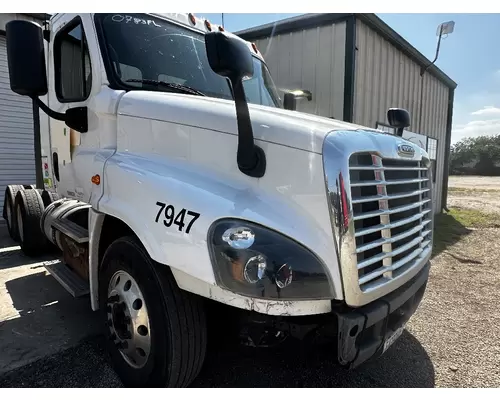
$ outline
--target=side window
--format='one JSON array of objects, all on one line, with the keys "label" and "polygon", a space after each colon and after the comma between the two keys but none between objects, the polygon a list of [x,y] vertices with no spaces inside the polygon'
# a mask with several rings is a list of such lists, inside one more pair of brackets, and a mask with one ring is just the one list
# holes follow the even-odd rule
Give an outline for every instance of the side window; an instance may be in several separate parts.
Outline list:
[{"label": "side window", "polygon": [[436,180],[436,176],[437,158],[437,151],[438,141],[439,140],[428,137],[427,147],[427,151],[429,155],[429,157],[431,161],[433,177],[433,181],[435,184]]},{"label": "side window", "polygon": [[55,88],[57,97],[62,102],[74,102],[83,101],[87,99],[90,93],[92,82],[91,66],[88,46],[82,24],[81,19],[77,18],[57,33],[54,42]]},{"label": "side window", "polygon": [[268,92],[262,82],[262,76],[255,76],[251,78],[243,80],[243,84],[247,101],[254,104],[268,106],[275,106]]},{"label": "side window", "polygon": [[394,134],[395,132],[394,128],[388,125],[381,123],[377,122],[376,124],[376,128],[375,129],[381,130],[391,134]]}]

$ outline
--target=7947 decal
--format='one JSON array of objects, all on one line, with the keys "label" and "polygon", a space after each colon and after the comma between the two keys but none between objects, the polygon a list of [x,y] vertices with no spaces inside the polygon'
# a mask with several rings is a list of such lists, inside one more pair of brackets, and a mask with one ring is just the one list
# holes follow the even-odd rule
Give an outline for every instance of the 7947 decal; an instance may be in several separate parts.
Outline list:
[{"label": "7947 decal", "polygon": [[199,218],[200,214],[196,212],[188,210],[184,208],[176,214],[175,207],[172,205],[157,201],[156,204],[159,208],[159,209],[154,222],[159,223],[161,220],[166,227],[170,227],[173,225],[178,225],[178,231],[182,232],[184,229],[184,232],[189,234],[192,227],[195,221]]}]

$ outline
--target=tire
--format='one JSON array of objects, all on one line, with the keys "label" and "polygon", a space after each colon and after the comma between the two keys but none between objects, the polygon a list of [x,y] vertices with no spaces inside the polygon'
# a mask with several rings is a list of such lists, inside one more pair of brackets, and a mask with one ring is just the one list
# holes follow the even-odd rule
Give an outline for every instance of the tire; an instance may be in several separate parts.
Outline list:
[{"label": "tire", "polygon": [[[151,259],[136,237],[123,237],[113,242],[106,251],[101,266],[99,282],[99,292],[100,314],[106,328],[108,353],[111,363],[126,387],[186,387],[197,377],[204,362],[207,344],[207,330],[204,304],[201,298],[179,289],[169,268],[158,264]],[[138,326],[136,317],[130,305],[137,300],[137,286],[145,308],[139,308],[148,316],[150,349],[148,357],[138,358],[132,350],[139,352],[135,336],[128,340],[124,350],[123,338],[140,331],[146,320],[142,320],[142,325]],[[128,276],[122,274],[126,274],[134,280],[129,292],[134,294],[129,299],[119,284],[113,285],[120,276]],[[119,331],[120,319],[118,314],[120,309],[126,310],[124,315],[129,315],[127,332]],[[143,364],[133,367],[122,353],[127,351]],[[127,277],[121,283],[125,289]]]},{"label": "tire", "polygon": [[14,241],[19,242],[19,237],[17,227],[17,218],[14,209],[15,198],[17,194],[20,190],[25,190],[25,187],[22,185],[8,185],[5,190],[4,199],[3,213],[3,217],[7,223],[7,228],[10,236]]},{"label": "tire", "polygon": [[42,200],[44,204],[45,209],[46,208],[53,202],[61,199],[62,197],[56,192],[49,191],[45,190],[43,190],[41,194]]},{"label": "tire", "polygon": [[40,228],[40,219],[44,211],[44,207],[41,195],[41,190],[37,189],[29,189],[18,191],[15,198],[15,207],[17,228],[21,250],[28,256],[35,256],[43,254],[48,248],[47,240]]}]

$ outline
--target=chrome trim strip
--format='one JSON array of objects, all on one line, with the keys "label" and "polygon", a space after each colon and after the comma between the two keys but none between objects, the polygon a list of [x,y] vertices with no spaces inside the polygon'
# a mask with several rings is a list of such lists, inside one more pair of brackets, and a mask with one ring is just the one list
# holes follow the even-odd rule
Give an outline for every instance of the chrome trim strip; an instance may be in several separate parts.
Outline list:
[{"label": "chrome trim strip", "polygon": [[419,202],[408,205],[392,208],[384,209],[380,209],[376,211],[373,211],[359,214],[354,217],[354,221],[385,215],[389,215],[410,210],[414,208],[420,207],[426,203],[430,202],[430,199],[426,199]]},{"label": "chrome trim strip", "polygon": [[[414,234],[423,229],[424,226],[431,222],[430,220],[424,220],[421,224],[410,230],[404,232],[398,235],[388,238],[382,238],[376,241],[357,247],[357,253],[363,252],[382,245],[396,242]],[[427,230],[422,232],[422,236],[426,236],[432,231]]]},{"label": "chrome trim strip", "polygon": [[425,188],[427,189],[423,189],[410,192],[406,192],[390,195],[380,195],[370,196],[358,198],[353,198],[351,203],[356,204],[380,200],[389,200],[402,198],[415,196],[420,195],[430,190],[431,189]]},{"label": "chrome trim strip", "polygon": [[420,219],[432,210],[425,210],[420,213],[406,219],[397,221],[391,224],[383,224],[372,227],[359,230],[355,233],[355,237],[359,237],[386,229],[392,229],[415,221]]},{"label": "chrome trim strip", "polygon": [[423,178],[425,179],[410,179],[388,180],[381,180],[361,181],[357,181],[351,182],[351,187],[376,186],[379,185],[385,185],[383,186],[391,185],[408,184],[425,182],[429,180],[428,178]]},{"label": "chrome trim strip", "polygon": [[[355,232],[353,212],[353,200],[351,194],[349,159],[355,153],[369,153],[382,159],[389,159],[409,161],[420,161],[428,173],[428,177],[420,180],[433,182],[428,154],[421,148],[399,137],[387,134],[365,130],[353,130],[351,131],[333,131],[326,136],[323,147],[323,161],[332,228],[335,244],[337,250],[343,286],[344,297],[347,304],[354,307],[367,304],[393,291],[415,276],[426,264],[431,256],[433,235],[429,243],[420,243],[420,247],[404,258],[410,260],[414,258],[413,264],[402,272],[386,279],[379,279],[370,286],[370,282],[365,283],[361,289],[357,265],[357,251],[355,237],[379,230],[387,229],[420,219],[419,229],[431,222],[431,226],[427,229],[432,231],[434,223],[434,213],[430,210],[421,210],[417,215],[390,225],[382,225],[378,227],[371,227],[362,231]],[[371,199],[364,198],[354,199],[357,203],[376,200],[385,200],[422,194],[431,189],[421,189],[416,191],[391,195],[385,193],[375,196]],[[403,157],[398,154],[398,147],[402,144],[408,144],[415,147],[415,154],[411,157]],[[384,269],[388,268],[392,271],[404,264],[401,259]],[[346,204],[342,205],[342,200],[340,182],[344,182]],[[384,167],[380,165],[376,165],[373,169],[383,171]],[[429,213],[431,218],[423,220],[424,216]],[[347,209],[347,215],[343,215],[343,209]],[[371,185],[379,183],[372,180]],[[403,169],[397,166],[396,170]],[[400,181],[395,184],[404,183]]]}]

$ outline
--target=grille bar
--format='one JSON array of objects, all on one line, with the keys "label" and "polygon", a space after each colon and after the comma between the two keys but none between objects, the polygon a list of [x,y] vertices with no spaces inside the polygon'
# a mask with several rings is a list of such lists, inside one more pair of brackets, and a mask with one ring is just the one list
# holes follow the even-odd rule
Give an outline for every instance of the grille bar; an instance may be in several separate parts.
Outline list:
[{"label": "grille bar", "polygon": [[420,219],[432,210],[426,210],[409,218],[402,220],[395,223],[389,224],[383,224],[377,225],[373,227],[360,230],[356,232],[355,237],[363,236],[372,233],[379,231],[383,229],[390,229],[398,227],[416,221]]},{"label": "grille bar", "polygon": [[382,200],[400,199],[401,198],[410,197],[423,194],[429,191],[431,189],[422,189],[413,191],[400,193],[392,195],[379,195],[363,197],[353,197],[352,202],[353,204],[357,204],[375,201]]},{"label": "grille bar", "polygon": [[415,179],[407,179],[385,180],[362,181],[351,181],[351,187],[375,186],[378,185],[390,185],[411,184],[423,182],[427,182],[428,180],[427,178],[423,179],[417,179],[419,178]]},{"label": "grille bar", "polygon": [[[402,233],[393,237],[384,239],[384,238],[378,240],[362,246],[357,247],[356,252],[359,253],[363,252],[367,250],[387,244],[396,242],[412,235],[418,232],[429,223],[432,221],[430,220],[425,220],[423,223],[408,231]],[[424,237],[430,233],[430,229],[422,232],[422,234]]]},{"label": "grille bar", "polygon": [[423,237],[420,236],[402,246],[398,247],[397,249],[387,253],[383,253],[377,256],[368,259],[358,264],[358,269],[362,269],[377,262],[389,257],[393,257],[400,254],[409,249],[410,249],[423,241]]},{"label": "grille bar", "polygon": [[378,170],[382,171],[389,170],[410,170],[415,171],[413,170],[427,171],[427,168],[419,167],[415,168],[411,167],[402,167],[404,166],[398,167],[383,167],[363,166],[351,166],[350,169],[353,170]]},{"label": "grille bar", "polygon": [[380,210],[364,213],[354,216],[354,221],[358,220],[375,217],[377,216],[388,215],[397,213],[410,210],[415,208],[420,207],[430,201],[430,199],[426,199],[419,202],[386,210]]},{"label": "grille bar", "polygon": [[390,270],[395,271],[403,265],[413,260],[417,257],[424,251],[423,248],[418,248],[411,253],[407,256],[396,263],[390,267],[386,267],[376,270],[371,273],[360,278],[359,283],[364,284],[376,278],[381,276]]},{"label": "grille bar", "polygon": [[432,210],[431,185],[428,164],[406,159],[385,159],[377,155],[368,153],[359,153],[351,156],[349,169],[354,229],[356,266],[360,289],[365,292],[385,284],[406,271],[419,265],[422,255],[430,253],[432,240],[432,231],[430,227]]}]

